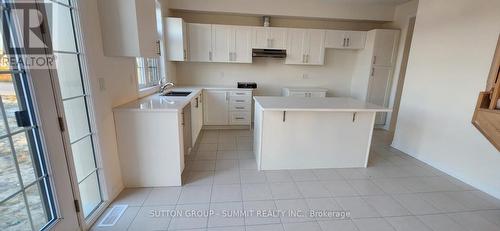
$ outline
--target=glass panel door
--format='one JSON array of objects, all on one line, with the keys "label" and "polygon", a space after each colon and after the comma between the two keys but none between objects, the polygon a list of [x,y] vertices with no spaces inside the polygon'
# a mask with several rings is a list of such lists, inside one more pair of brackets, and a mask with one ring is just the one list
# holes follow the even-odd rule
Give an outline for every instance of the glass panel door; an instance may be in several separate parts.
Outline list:
[{"label": "glass panel door", "polygon": [[95,135],[90,105],[90,96],[87,84],[87,80],[84,74],[84,65],[79,38],[77,11],[78,10],[74,1],[64,1],[44,0],[52,7],[49,27],[52,40],[54,56],[56,57],[56,72],[63,104],[64,115],[66,122],[74,167],[76,175],[84,218],[89,217],[103,201],[99,179],[100,179],[100,170],[98,167],[95,154],[96,150],[95,145]]},{"label": "glass panel door", "polygon": [[[59,217],[56,207],[52,181],[47,165],[48,161],[47,156],[44,152],[40,129],[35,112],[31,88],[28,80],[29,72],[22,64],[14,65],[9,62],[0,62],[0,230],[40,230],[54,223]],[[12,49],[8,53],[7,50],[19,44],[15,37],[19,32],[8,8],[0,1],[2,8],[0,26],[0,57],[3,61],[7,58],[17,58],[24,54]],[[6,36],[11,36],[8,40]]]}]

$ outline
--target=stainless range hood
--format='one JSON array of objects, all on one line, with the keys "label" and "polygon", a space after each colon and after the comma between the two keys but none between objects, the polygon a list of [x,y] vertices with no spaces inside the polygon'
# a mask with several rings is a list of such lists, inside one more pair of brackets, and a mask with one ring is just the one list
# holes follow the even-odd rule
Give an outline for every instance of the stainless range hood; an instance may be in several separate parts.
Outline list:
[{"label": "stainless range hood", "polygon": [[253,49],[252,52],[252,57],[261,57],[278,58],[286,58],[286,50],[282,49]]}]

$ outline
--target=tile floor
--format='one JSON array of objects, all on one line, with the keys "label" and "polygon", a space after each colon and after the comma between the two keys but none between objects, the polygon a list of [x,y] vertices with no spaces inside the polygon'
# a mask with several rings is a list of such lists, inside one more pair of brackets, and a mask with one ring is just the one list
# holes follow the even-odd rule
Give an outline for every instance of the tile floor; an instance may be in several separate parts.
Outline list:
[{"label": "tile floor", "polygon": [[[479,231],[500,231],[500,201],[457,180],[389,146],[386,132],[375,130],[369,167],[357,169],[333,169],[278,171],[257,171],[252,151],[252,132],[243,130],[211,130],[203,132],[198,150],[188,157],[188,162],[183,176],[185,185],[181,187],[151,188],[132,188],[124,190],[113,203],[130,205],[115,227],[108,228],[93,227],[93,230],[155,230],[260,231],[273,230],[296,231],[300,230],[345,231],[349,230],[364,231],[372,230],[423,231],[427,230],[440,231]],[[293,211],[323,211],[348,212],[348,217],[318,216],[294,216]],[[182,216],[169,213],[171,211],[193,211],[204,212],[213,211],[213,214],[201,214],[186,213]],[[242,216],[227,216],[229,211],[252,212]],[[281,214],[255,214],[259,212],[286,211]]]}]

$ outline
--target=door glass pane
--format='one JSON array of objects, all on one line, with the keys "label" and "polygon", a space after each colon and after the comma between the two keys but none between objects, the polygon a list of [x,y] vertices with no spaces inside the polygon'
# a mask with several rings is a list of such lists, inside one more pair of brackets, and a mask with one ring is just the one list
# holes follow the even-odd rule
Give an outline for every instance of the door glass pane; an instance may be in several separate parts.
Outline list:
[{"label": "door glass pane", "polygon": [[27,140],[26,133],[22,132],[11,137],[13,141],[15,151],[23,182],[24,186],[34,182],[37,178],[35,172],[35,168],[32,161],[32,156],[28,144]]},{"label": "door glass pane", "polygon": [[[50,28],[54,50],[59,51],[76,52],[76,47],[75,40],[68,36],[73,36],[73,27],[71,19],[70,10],[65,6],[58,4],[51,3],[51,11],[53,11],[49,15]],[[51,1],[45,1],[49,3]],[[66,4],[68,4],[66,0]]]},{"label": "door glass pane", "polygon": [[76,143],[72,144],[73,157],[75,165],[77,176],[78,182],[82,181],[84,177],[85,177],[95,170],[96,167],[94,159],[93,146],[91,139],[91,136],[81,140]]},{"label": "door glass pane", "polygon": [[18,194],[7,201],[3,202],[0,206],[0,230],[31,230],[31,227],[27,211],[26,206],[22,193],[18,193]]},{"label": "door glass pane", "polygon": [[7,78],[0,82],[0,92],[5,111],[5,112],[7,116],[8,124],[11,133],[19,130],[23,128],[19,127],[18,127],[16,118],[15,117],[15,113],[16,111],[20,111],[20,106],[16,95],[14,83],[13,83],[11,75],[10,74]]},{"label": "door glass pane", "polygon": [[84,215],[86,217],[100,204],[101,200],[100,190],[97,175],[96,173],[93,173],[83,181],[79,184],[80,194],[81,196]]},{"label": "door glass pane", "polygon": [[82,137],[90,133],[89,123],[87,115],[87,111],[84,96],[79,98],[72,99],[70,100],[64,101],[64,109],[69,135],[71,142],[73,142]]},{"label": "door glass pane", "polygon": [[57,74],[61,90],[61,94],[63,99],[82,95],[84,93],[82,83],[80,72],[79,62],[76,54],[70,54],[56,53],[57,58],[56,59]]},{"label": "door glass pane", "polygon": [[10,143],[8,138],[0,139],[0,197],[0,201],[2,201],[16,192],[21,189],[19,180],[16,168],[15,163],[11,149]]},{"label": "door glass pane", "polygon": [[39,230],[46,225],[49,220],[51,220],[51,214],[46,210],[46,206],[41,195],[44,194],[43,193],[38,183],[33,185],[26,189],[26,194],[28,202],[29,208],[33,222],[35,230]]}]

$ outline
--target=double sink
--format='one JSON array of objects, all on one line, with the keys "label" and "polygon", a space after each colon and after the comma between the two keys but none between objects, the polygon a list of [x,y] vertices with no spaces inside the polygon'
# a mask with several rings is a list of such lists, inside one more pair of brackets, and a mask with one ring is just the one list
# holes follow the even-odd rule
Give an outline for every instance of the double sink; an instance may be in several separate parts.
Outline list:
[{"label": "double sink", "polygon": [[167,92],[160,95],[161,96],[166,96],[181,97],[185,97],[191,94],[193,92],[189,91],[169,91],[171,92]]}]

